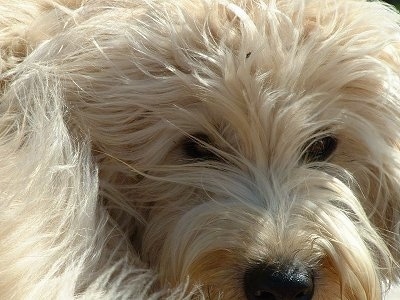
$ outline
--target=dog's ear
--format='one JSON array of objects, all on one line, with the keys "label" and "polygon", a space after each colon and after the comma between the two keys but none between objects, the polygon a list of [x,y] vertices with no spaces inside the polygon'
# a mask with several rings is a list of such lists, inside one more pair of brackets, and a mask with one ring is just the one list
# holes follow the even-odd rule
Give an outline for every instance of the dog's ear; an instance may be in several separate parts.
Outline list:
[{"label": "dog's ear", "polygon": [[[380,189],[385,188],[384,184],[388,185],[387,191],[391,191],[386,196],[387,201],[383,201],[384,209],[376,214],[381,216],[382,227],[380,223],[376,224],[386,231],[385,234],[389,247],[398,263],[400,260],[400,169],[400,164],[398,160],[400,156],[400,65],[400,27],[396,26],[386,40],[382,39],[382,49],[376,53],[376,58],[386,69],[386,75],[383,83],[381,92],[393,114],[387,116],[388,122],[392,125],[390,130],[385,129],[385,132],[389,131],[386,138],[388,149],[392,149],[387,157],[387,161],[382,166],[385,170],[385,175],[382,179],[383,183]],[[396,19],[398,22],[399,16],[395,15]],[[400,272],[395,275],[400,276]]]},{"label": "dog's ear", "polygon": [[[349,79],[340,89],[341,96],[356,100],[348,109],[369,127],[373,128],[375,132],[369,135],[360,128],[356,133],[353,126],[347,130],[357,136],[366,135],[365,154],[358,153],[361,167],[365,170],[361,173],[348,164],[343,162],[343,167],[356,177],[357,181],[365,189],[361,192],[369,199],[367,203],[363,203],[364,208],[371,220],[385,238],[388,246],[396,258],[400,260],[400,241],[399,237],[400,229],[400,164],[398,160],[400,156],[400,31],[399,25],[400,17],[393,9],[379,2],[355,1],[340,0],[334,1],[310,1],[304,11],[302,32],[304,44],[310,47],[318,47],[316,53],[321,61],[329,57],[330,63],[336,58],[338,64],[325,74],[336,80],[354,70],[349,69],[343,74],[344,68],[338,67],[339,63],[344,66],[349,65],[356,69],[359,75]],[[331,86],[335,86],[336,82],[332,82]],[[347,64],[346,59],[351,63]],[[367,183],[363,184],[364,179]]]}]

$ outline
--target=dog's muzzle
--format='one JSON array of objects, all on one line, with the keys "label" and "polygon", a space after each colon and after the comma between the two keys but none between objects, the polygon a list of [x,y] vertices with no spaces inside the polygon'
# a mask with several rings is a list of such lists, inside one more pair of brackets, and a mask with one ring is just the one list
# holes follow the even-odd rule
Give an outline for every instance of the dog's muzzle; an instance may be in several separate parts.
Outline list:
[{"label": "dog's muzzle", "polygon": [[250,300],[311,300],[314,293],[314,285],[313,274],[304,266],[298,263],[290,263],[292,264],[278,265],[256,265],[248,270],[245,274],[244,281],[244,287],[247,299]]}]

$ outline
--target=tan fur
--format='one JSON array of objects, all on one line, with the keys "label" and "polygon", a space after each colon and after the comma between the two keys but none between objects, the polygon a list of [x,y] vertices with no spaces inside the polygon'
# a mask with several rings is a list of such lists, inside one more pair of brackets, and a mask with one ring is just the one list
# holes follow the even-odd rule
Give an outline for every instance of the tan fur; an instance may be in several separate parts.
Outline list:
[{"label": "tan fur", "polygon": [[[244,275],[255,264],[300,262],[314,273],[314,299],[378,300],[399,277],[400,179],[400,38],[400,15],[383,3],[352,0],[71,0],[0,0],[0,299],[245,299]],[[332,155],[320,161],[306,159],[311,145],[325,136],[336,137],[338,144]],[[195,155],[204,155],[203,159],[189,156],[187,143],[193,143]]]}]

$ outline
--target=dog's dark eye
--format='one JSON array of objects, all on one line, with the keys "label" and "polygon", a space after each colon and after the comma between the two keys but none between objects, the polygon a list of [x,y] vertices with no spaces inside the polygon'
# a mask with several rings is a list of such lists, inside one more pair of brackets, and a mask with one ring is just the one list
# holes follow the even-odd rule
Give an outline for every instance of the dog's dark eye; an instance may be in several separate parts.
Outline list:
[{"label": "dog's dark eye", "polygon": [[332,154],[335,150],[337,146],[337,140],[335,137],[331,136],[325,136],[315,141],[305,150],[303,158],[305,161],[320,162],[327,160]]},{"label": "dog's dark eye", "polygon": [[211,151],[211,150],[207,148],[207,145],[210,145],[210,139],[207,135],[203,134],[196,134],[186,138],[183,142],[183,150],[185,155],[189,158],[199,160],[214,160],[217,158],[216,154]]}]

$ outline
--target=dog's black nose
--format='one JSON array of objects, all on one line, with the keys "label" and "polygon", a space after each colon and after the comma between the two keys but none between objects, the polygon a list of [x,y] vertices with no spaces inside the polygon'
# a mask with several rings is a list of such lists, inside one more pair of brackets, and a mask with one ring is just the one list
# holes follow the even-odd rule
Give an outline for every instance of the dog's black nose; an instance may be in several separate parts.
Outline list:
[{"label": "dog's black nose", "polygon": [[314,284],[312,272],[300,264],[296,263],[295,264],[277,265],[258,265],[250,269],[245,273],[244,282],[244,288],[246,296],[248,300],[311,300],[314,292]]}]

